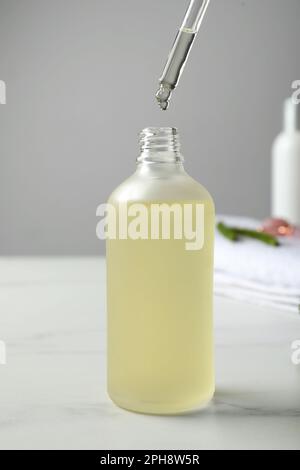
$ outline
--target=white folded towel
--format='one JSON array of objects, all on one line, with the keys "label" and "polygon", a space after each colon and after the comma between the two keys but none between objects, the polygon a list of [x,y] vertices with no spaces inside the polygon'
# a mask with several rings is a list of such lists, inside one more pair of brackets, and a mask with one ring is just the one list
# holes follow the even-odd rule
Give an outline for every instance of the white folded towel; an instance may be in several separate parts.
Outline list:
[{"label": "white folded towel", "polygon": [[[258,241],[242,237],[239,242],[232,242],[216,231],[215,254],[215,293],[223,296],[292,311],[299,312],[300,298],[300,239],[293,237],[280,237],[280,247],[269,246]],[[256,220],[239,217],[219,216],[217,220],[231,226],[255,229],[262,225]]]}]

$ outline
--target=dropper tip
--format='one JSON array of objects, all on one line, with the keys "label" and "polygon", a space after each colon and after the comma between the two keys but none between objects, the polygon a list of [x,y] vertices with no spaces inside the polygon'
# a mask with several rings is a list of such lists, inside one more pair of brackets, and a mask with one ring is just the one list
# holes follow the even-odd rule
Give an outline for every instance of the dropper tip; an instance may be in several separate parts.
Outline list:
[{"label": "dropper tip", "polygon": [[169,106],[169,101],[171,96],[172,90],[172,89],[169,84],[162,83],[161,82],[160,87],[156,94],[156,98],[158,103],[160,107],[163,111],[167,110]]},{"label": "dropper tip", "polygon": [[167,110],[169,106],[169,102],[167,101],[158,101],[159,107],[160,105],[161,110],[165,111]]}]

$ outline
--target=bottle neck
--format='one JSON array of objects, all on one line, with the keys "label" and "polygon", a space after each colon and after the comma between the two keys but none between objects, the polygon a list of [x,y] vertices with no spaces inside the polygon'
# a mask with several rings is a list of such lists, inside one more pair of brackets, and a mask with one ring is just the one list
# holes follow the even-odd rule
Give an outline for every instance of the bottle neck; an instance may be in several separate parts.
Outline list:
[{"label": "bottle neck", "polygon": [[289,98],[285,101],[284,110],[284,131],[288,133],[296,133],[300,131],[300,105],[293,102],[291,98]]},{"label": "bottle neck", "polygon": [[180,152],[180,143],[177,129],[173,128],[145,128],[140,135],[140,155],[137,159],[137,164],[142,165],[146,164],[162,166],[167,165],[174,165],[177,167],[183,167],[183,157]]}]

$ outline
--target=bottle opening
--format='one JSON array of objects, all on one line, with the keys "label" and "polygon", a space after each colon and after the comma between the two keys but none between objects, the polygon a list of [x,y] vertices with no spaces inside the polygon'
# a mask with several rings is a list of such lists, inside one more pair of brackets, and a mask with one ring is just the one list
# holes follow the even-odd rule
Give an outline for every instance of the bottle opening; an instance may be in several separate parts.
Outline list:
[{"label": "bottle opening", "polygon": [[178,161],[179,162],[183,160],[180,154],[180,141],[178,132],[176,128],[166,127],[148,127],[143,130],[140,135],[140,145],[141,155],[138,161],[147,161],[174,162]]}]

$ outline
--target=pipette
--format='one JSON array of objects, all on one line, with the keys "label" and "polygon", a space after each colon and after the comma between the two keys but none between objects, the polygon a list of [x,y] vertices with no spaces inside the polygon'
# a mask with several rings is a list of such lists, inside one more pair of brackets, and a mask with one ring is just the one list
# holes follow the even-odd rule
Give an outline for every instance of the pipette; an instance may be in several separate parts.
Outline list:
[{"label": "pipette", "polygon": [[196,36],[199,30],[210,0],[191,0],[184,19],[183,23],[178,32],[174,43],[163,72],[161,78],[159,79],[160,87],[156,95],[156,98],[162,110],[166,110],[168,108],[170,99],[172,92],[177,86]]}]

